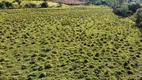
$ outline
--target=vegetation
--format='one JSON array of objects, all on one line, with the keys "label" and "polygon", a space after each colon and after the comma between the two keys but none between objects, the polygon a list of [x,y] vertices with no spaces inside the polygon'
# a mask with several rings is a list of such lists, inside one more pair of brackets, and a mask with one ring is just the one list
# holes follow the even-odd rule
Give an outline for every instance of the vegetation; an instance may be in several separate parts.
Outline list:
[{"label": "vegetation", "polygon": [[[56,8],[52,8],[46,0],[34,2],[35,1],[26,1],[16,0],[13,2],[4,1],[0,2],[0,65],[0,80],[142,80],[142,43],[142,10],[139,3],[129,3],[133,0],[79,0],[82,1],[87,2],[86,5],[92,4],[97,5],[105,5],[110,7],[103,6],[64,6],[63,2],[56,3]],[[8,9],[15,8],[15,1],[19,8],[25,8],[34,8],[32,9],[18,9],[10,10]],[[135,15],[135,22],[131,20],[128,16],[132,16],[130,15]],[[77,4],[81,4],[79,1]],[[109,7],[113,8],[113,13],[111,8]],[[42,9],[46,7],[48,9]],[[5,8],[7,10],[1,10]],[[123,17],[117,17],[121,15]],[[34,9],[35,8],[41,8],[39,9]]]},{"label": "vegetation", "polygon": [[142,8],[138,9],[138,10],[136,14],[136,24],[140,27],[142,28]]},{"label": "vegetation", "polygon": [[129,4],[119,5],[117,4],[113,6],[113,12],[117,15],[124,17],[127,17],[131,15],[136,12],[137,9],[141,7],[139,3],[131,3]]},{"label": "vegetation", "polygon": [[105,5],[112,6],[118,2],[115,0],[89,0],[93,3],[91,4],[98,5]]},{"label": "vegetation", "polygon": [[0,8],[4,9],[5,7],[6,9],[6,6],[4,2],[1,2],[0,4]]},{"label": "vegetation", "polygon": [[12,3],[6,1],[2,1],[0,4],[0,8],[2,9],[7,8],[12,8]]},{"label": "vegetation", "polygon": [[41,7],[43,8],[47,8],[48,6],[48,4],[45,0],[42,4],[41,2]]},{"label": "vegetation", "polygon": [[61,2],[57,3],[60,5],[57,7],[62,7],[63,3]]},{"label": "vegetation", "polygon": [[[141,6],[140,3],[129,3],[129,4],[123,4],[123,5],[121,4],[121,5],[120,4],[117,4],[112,7],[113,8],[113,11],[115,14],[119,16],[126,17],[130,16],[133,14],[137,11],[137,14],[136,14],[136,24],[137,24],[137,26],[141,27],[142,26],[142,22],[141,22],[141,15],[140,14],[142,14],[141,12],[141,9],[138,8],[141,8]],[[138,9],[139,9],[139,10]],[[138,10],[138,11],[137,10]]]},{"label": "vegetation", "polygon": [[25,8],[36,8],[38,6],[36,4],[32,3],[27,3],[29,4],[25,4],[24,7]]},{"label": "vegetation", "polygon": [[128,9],[127,5],[119,6],[121,5],[117,5],[113,7],[113,12],[117,15],[124,17],[128,17],[128,16],[132,15],[132,11]]},{"label": "vegetation", "polygon": [[[0,80],[135,80],[142,80],[142,67],[142,34],[140,30],[136,27],[134,22],[128,18],[121,18],[113,14],[110,8],[103,7],[95,8],[78,7],[71,9],[60,8],[54,9],[29,9],[7,10],[0,10],[0,65]],[[137,13],[137,15],[140,15],[141,8]]]},{"label": "vegetation", "polygon": [[130,10],[134,13],[135,13],[137,9],[141,7],[139,3],[132,3],[128,5],[129,10]]}]

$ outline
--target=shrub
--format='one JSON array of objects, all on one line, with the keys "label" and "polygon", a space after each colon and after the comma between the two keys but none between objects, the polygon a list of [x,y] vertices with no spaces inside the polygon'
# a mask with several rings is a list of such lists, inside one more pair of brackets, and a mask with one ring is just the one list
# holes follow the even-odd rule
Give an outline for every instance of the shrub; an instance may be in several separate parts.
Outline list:
[{"label": "shrub", "polygon": [[47,8],[48,6],[48,4],[45,0],[41,5],[42,8]]},{"label": "shrub", "polygon": [[6,8],[6,7],[5,3],[1,2],[0,5],[1,10],[2,9]]},{"label": "shrub", "polygon": [[91,4],[97,5],[101,5],[101,0],[89,0],[93,3]]},{"label": "shrub", "polygon": [[116,4],[116,1],[114,0],[101,0],[101,4],[104,5],[110,6],[111,7]]},{"label": "shrub", "polygon": [[137,26],[142,28],[142,8],[141,8],[137,10],[136,15],[136,22]]},{"label": "shrub", "polygon": [[90,1],[88,1],[88,3],[87,1],[85,5],[89,5],[93,3]]},{"label": "shrub", "polygon": [[103,0],[101,2],[102,5],[108,5],[107,1]]},{"label": "shrub", "polygon": [[113,12],[117,15],[124,17],[127,17],[131,15],[137,11],[137,9],[141,7],[139,3],[130,3],[132,4],[119,5],[117,4],[112,7],[113,8]]},{"label": "shrub", "polygon": [[134,14],[135,13],[137,9],[141,7],[139,3],[132,3],[131,5],[130,3],[128,7],[130,11],[131,10]]},{"label": "shrub", "polygon": [[38,6],[36,4],[32,3],[27,3],[29,4],[25,4],[24,7],[27,8],[36,8]]},{"label": "shrub", "polygon": [[92,4],[97,5],[107,5],[112,7],[115,3],[116,5],[116,0],[89,0]]},{"label": "shrub", "polygon": [[117,6],[113,6],[113,12],[117,15],[124,17],[127,17],[131,15],[132,13],[132,11],[128,9],[128,7],[124,5],[125,6],[123,6],[115,5]]},{"label": "shrub", "polygon": [[12,8],[12,3],[8,2],[6,2],[4,1],[5,4],[7,8]]},{"label": "shrub", "polygon": [[62,2],[59,2],[58,5],[58,7],[62,7]]},{"label": "shrub", "polygon": [[112,7],[114,11],[116,8],[118,8],[122,7],[118,4],[114,4]]},{"label": "shrub", "polygon": [[2,1],[0,4],[0,8],[4,9],[5,8],[12,8],[12,3],[6,1]]}]

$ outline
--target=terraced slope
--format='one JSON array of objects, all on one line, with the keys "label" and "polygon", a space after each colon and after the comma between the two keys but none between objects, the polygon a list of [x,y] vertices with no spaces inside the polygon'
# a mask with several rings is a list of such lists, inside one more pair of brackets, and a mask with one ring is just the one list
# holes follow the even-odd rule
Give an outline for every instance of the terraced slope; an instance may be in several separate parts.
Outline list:
[{"label": "terraced slope", "polygon": [[142,34],[140,30],[134,26],[134,22],[127,18],[126,19],[117,17],[112,13],[110,9],[96,8],[76,8],[74,9],[40,9],[6,10],[0,11],[0,80],[134,80],[132,79],[138,80],[142,80]]}]

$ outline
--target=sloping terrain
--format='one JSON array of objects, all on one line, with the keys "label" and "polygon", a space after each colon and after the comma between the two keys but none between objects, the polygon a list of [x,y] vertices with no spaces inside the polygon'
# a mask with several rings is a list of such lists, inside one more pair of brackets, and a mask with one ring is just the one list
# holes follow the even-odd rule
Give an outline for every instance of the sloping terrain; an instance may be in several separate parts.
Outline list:
[{"label": "sloping terrain", "polygon": [[[86,2],[80,1],[80,0],[47,0],[52,2],[56,2],[56,3],[61,2],[65,4],[69,4],[69,5],[78,5],[78,4],[85,4]],[[28,1],[31,2],[35,0],[23,0],[22,2],[24,1],[25,2],[25,1]],[[5,1],[13,2],[14,0],[5,0]],[[0,2],[4,0],[0,0]],[[42,1],[42,0],[39,0],[39,1]],[[37,1],[37,2],[39,2]],[[36,0],[35,1],[36,1]]]},{"label": "sloping terrain", "polygon": [[78,0],[48,0],[50,1],[57,2],[61,2],[65,4],[75,5],[80,4],[85,4],[87,2],[83,2]]},{"label": "sloping terrain", "polygon": [[141,80],[142,78],[142,32],[135,26],[134,22],[127,18],[122,18],[118,17],[112,13],[110,9],[98,8],[77,8],[72,9],[26,9],[18,10],[20,9],[14,10],[0,10],[0,80]]}]

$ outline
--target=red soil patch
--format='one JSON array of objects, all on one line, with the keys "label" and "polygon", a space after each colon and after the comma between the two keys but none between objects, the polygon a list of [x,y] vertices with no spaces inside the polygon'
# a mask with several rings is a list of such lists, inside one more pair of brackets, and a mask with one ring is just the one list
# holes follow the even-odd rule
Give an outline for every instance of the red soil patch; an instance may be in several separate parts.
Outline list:
[{"label": "red soil patch", "polygon": [[48,0],[50,1],[57,2],[61,2],[65,4],[72,5],[82,5],[86,3],[87,2],[83,2],[78,0]]}]

